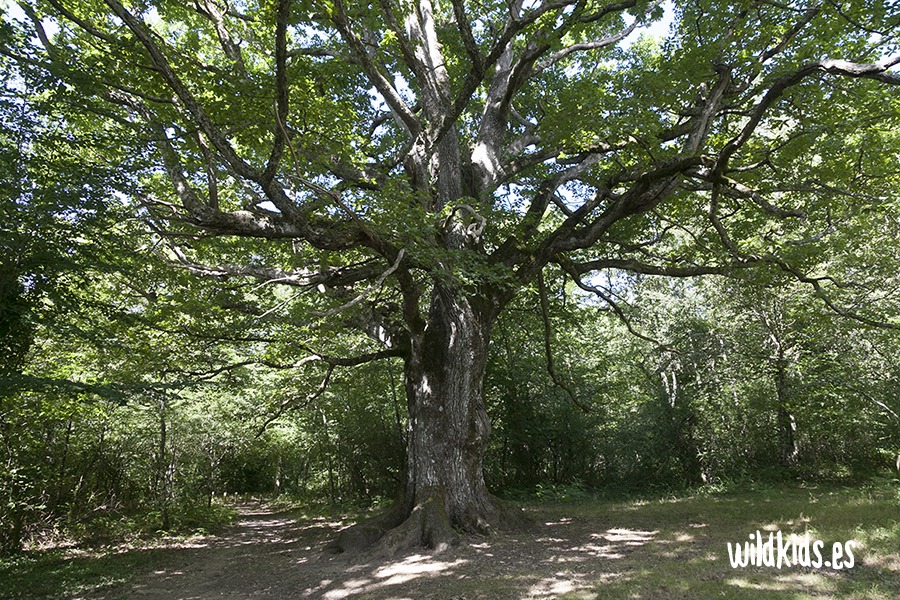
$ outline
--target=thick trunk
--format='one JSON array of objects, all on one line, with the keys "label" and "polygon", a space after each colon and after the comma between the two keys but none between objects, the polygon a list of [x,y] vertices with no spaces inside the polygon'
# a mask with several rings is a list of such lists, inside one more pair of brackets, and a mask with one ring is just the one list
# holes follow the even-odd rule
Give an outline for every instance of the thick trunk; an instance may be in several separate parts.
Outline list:
[{"label": "thick trunk", "polygon": [[438,287],[433,297],[428,326],[406,366],[406,384],[409,413],[408,474],[404,500],[406,511],[412,510],[416,504],[433,499],[438,501],[452,524],[468,531],[484,531],[490,526],[485,519],[492,509],[482,474],[482,460],[490,431],[490,422],[483,403],[482,390],[491,326],[490,320],[476,309],[468,299]]},{"label": "thick trunk", "polygon": [[[344,532],[332,547],[343,550],[368,546],[378,541],[378,547],[392,553],[404,547],[425,545],[438,551],[457,539],[456,532],[486,533],[516,517],[514,512],[489,495],[483,478],[482,463],[491,425],[483,401],[483,385],[492,325],[499,311],[500,300],[495,303],[488,296],[437,277],[433,285],[429,312],[423,328],[418,312],[418,291],[405,299],[415,306],[404,310],[410,326],[409,349],[404,370],[409,419],[407,443],[406,480],[401,498],[393,510]],[[464,185],[469,157],[464,160],[457,131],[451,129],[436,143],[433,154],[412,150],[405,164],[412,183],[425,200],[426,207],[436,213],[464,198],[464,192],[478,195],[472,184]],[[431,3],[424,0],[405,23],[423,74],[423,104],[430,121],[438,123],[451,107],[451,90],[436,34]],[[477,207],[464,203],[454,208],[442,224],[443,246],[448,250],[479,253],[485,220],[478,213]],[[439,264],[442,276],[453,279],[452,268]]]},{"label": "thick trunk", "polygon": [[388,512],[344,532],[331,548],[339,550],[359,549],[379,542],[377,547],[391,553],[407,547],[425,546],[439,551],[458,540],[457,532],[488,533],[519,518],[517,514],[488,493],[483,477],[482,462],[490,431],[490,422],[483,403],[483,382],[493,317],[474,300],[457,291],[436,284],[433,294],[427,327],[413,342],[405,373],[409,418],[406,482],[400,502]]}]

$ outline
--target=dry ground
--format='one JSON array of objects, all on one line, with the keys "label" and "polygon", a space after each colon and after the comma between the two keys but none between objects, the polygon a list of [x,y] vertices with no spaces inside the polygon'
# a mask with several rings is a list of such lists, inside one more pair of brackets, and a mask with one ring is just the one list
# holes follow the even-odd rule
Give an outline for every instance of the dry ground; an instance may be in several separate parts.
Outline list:
[{"label": "dry ground", "polygon": [[[533,525],[527,530],[484,538],[470,537],[461,545],[436,556],[420,553],[369,561],[322,554],[322,548],[345,523],[320,519],[302,519],[258,505],[241,507],[241,520],[223,535],[189,538],[159,550],[149,570],[116,587],[91,591],[76,597],[97,600],[132,598],[153,600],[226,599],[432,599],[450,600],[548,598],[900,598],[900,503],[897,496],[867,500],[865,494],[837,495],[828,492],[794,491],[716,498],[692,498],[654,502],[551,504],[528,508]],[[827,544],[853,536],[861,540],[855,568],[841,571],[796,567],[731,569],[725,542],[743,540],[757,528],[801,532],[807,529]]]}]

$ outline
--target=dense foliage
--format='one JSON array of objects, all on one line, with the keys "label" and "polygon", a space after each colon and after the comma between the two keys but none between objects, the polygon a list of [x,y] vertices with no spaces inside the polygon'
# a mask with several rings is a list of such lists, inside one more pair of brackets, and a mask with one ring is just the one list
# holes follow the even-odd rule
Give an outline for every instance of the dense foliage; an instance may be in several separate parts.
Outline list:
[{"label": "dense foliage", "polygon": [[[832,3],[595,1],[487,2],[221,2],[5,1],[0,29],[0,228],[0,550],[11,553],[39,534],[192,527],[207,521],[220,494],[287,494],[332,505],[401,499],[380,527],[395,539],[441,546],[458,530],[485,531],[503,523],[504,509],[485,489],[501,492],[720,485],[751,478],[864,476],[887,466],[900,447],[897,389],[900,299],[897,153],[900,143],[897,7],[881,2]],[[638,37],[639,31],[666,17],[669,31]]]},{"label": "dense foliage", "polygon": [[[899,336],[840,319],[794,284],[775,285],[763,290],[719,279],[669,282],[649,278],[631,283],[630,327],[649,339],[637,338],[608,307],[555,295],[552,340],[560,386],[547,375],[541,316],[527,296],[499,326],[487,377],[487,393],[495,433],[485,463],[487,481],[499,494],[565,497],[592,489],[646,491],[705,485],[728,486],[756,480],[858,480],[886,470],[900,445],[900,406],[896,400]],[[406,416],[398,365],[385,363],[362,366],[334,379],[325,394],[261,429],[278,408],[282,381],[248,367],[232,370],[227,381],[179,386],[177,391],[151,387],[127,391],[127,399],[99,386],[98,381],[125,379],[125,371],[112,376],[109,350],[80,337],[61,339],[54,328],[38,325],[26,373],[67,377],[95,387],[51,387],[5,394],[3,401],[4,523],[14,524],[9,549],[28,537],[66,534],[100,540],[138,530],[201,528],[216,520],[213,500],[237,494],[285,495],[317,509],[368,506],[394,498],[401,483]],[[782,412],[789,413],[795,453],[784,462]],[[67,337],[72,332],[57,319],[53,326]],[[785,346],[784,364],[779,366],[779,346]],[[81,318],[72,312],[63,321]]]}]

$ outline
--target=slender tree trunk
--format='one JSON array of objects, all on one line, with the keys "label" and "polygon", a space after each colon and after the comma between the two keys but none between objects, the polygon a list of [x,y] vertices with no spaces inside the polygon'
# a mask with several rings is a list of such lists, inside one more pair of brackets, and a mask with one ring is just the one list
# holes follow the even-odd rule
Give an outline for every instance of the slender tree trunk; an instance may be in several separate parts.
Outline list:
[{"label": "slender tree trunk", "polygon": [[662,407],[667,420],[666,425],[670,442],[671,456],[677,463],[683,483],[688,486],[699,486],[706,482],[695,430],[696,416],[689,395],[682,392],[677,372],[673,370],[660,372],[662,384],[661,393]]},{"label": "slender tree trunk", "polygon": [[171,526],[169,513],[170,491],[168,472],[167,449],[167,421],[166,417],[167,407],[165,398],[159,398],[159,429],[158,452],[155,479],[156,494],[158,499],[161,516],[161,525],[162,529],[167,530]]},{"label": "slender tree trunk", "polygon": [[398,443],[399,471],[401,474],[405,472],[405,467],[403,459],[403,454],[406,444],[403,433],[403,424],[400,412],[400,404],[398,398],[396,385],[393,368],[391,362],[386,362],[387,370],[389,376],[389,380],[394,411],[397,439]]},{"label": "slender tree trunk", "polygon": [[791,468],[796,466],[799,454],[796,437],[796,419],[789,409],[787,370],[787,363],[781,346],[779,346],[776,363],[775,382],[777,401],[777,412],[779,452],[780,464],[786,468]]},{"label": "slender tree trunk", "polygon": [[405,381],[409,414],[406,481],[401,500],[387,513],[343,533],[332,547],[339,550],[359,549],[380,540],[379,547],[391,554],[403,548],[423,545],[439,551],[458,541],[457,531],[486,534],[519,518],[516,512],[489,494],[484,481],[482,463],[490,431],[490,421],[483,402],[483,382],[494,315],[481,307],[481,300],[467,297],[461,293],[436,284],[425,331],[413,343],[405,368]]},{"label": "slender tree trunk", "polygon": [[66,430],[60,462],[54,486],[55,487],[53,499],[48,511],[52,514],[55,513],[62,502],[62,498],[63,494],[68,488],[65,481],[66,477],[66,471],[68,467],[68,460],[73,424],[73,418],[69,417],[66,424]]}]

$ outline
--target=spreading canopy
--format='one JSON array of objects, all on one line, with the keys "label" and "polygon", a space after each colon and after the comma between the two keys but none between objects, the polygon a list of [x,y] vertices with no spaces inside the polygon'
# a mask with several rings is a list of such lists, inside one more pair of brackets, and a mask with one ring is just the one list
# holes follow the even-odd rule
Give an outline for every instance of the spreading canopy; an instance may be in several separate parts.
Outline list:
[{"label": "spreading canopy", "polygon": [[771,1],[661,3],[634,0],[434,1],[221,1],[19,0],[3,20],[0,53],[20,71],[14,86],[77,137],[115,129],[132,135],[120,153],[128,158],[129,191],[110,198],[133,208],[165,243],[165,257],[188,272],[223,280],[248,278],[292,290],[267,309],[230,302],[262,323],[293,307],[315,327],[303,331],[324,346],[320,321],[360,330],[371,341],[352,356],[336,356],[285,336],[329,366],[322,387],[333,368],[391,356],[403,356],[411,422],[405,516],[428,498],[438,498],[453,525],[476,531],[492,516],[479,465],[490,427],[480,395],[492,323],[517,291],[537,280],[549,265],[620,313],[624,272],[672,276],[736,273],[755,267],[788,274],[810,285],[834,310],[873,325],[896,326],[896,244],[878,245],[896,235],[900,99],[896,96],[900,7],[879,1],[782,3]]},{"label": "spreading canopy", "polygon": [[[78,2],[19,2],[23,19],[5,19],[2,50],[69,111],[88,112],[108,126],[134,129],[137,153],[155,152],[144,172],[134,174],[133,198],[163,230],[187,223],[213,234],[299,241],[302,258],[263,269],[215,265],[215,272],[330,288],[384,283],[387,269],[409,296],[418,273],[474,284],[485,281],[516,289],[553,261],[576,277],[605,268],[677,275],[716,272],[754,262],[768,262],[813,280],[811,265],[787,249],[822,242],[858,215],[854,207],[890,202],[898,105],[885,86],[898,84],[897,15],[884,3],[688,2],[676,6],[633,1],[459,2],[240,2]],[[673,21],[664,39],[636,35],[665,16]],[[336,250],[346,258],[327,270]]]}]

